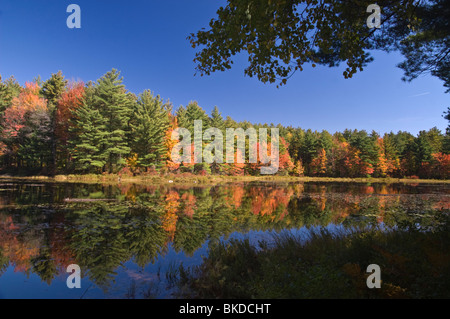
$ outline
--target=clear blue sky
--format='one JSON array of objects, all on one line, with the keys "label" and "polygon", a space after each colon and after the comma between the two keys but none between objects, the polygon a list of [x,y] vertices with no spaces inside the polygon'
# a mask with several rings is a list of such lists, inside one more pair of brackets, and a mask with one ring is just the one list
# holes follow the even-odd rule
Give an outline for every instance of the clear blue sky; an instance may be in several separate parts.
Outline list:
[{"label": "clear blue sky", "polygon": [[[253,123],[269,123],[298,126],[315,130],[342,131],[346,128],[372,130],[380,133],[403,130],[416,134],[421,130],[426,130],[435,126],[444,132],[448,122],[442,116],[450,101],[440,80],[429,76],[424,76],[410,83],[401,82],[402,71],[395,67],[403,59],[400,55],[377,52],[373,63],[352,79],[346,80],[342,77],[343,68],[307,67],[305,71],[296,73],[286,86],[277,89],[275,85],[261,83],[255,78],[245,77],[243,72],[247,57],[243,54],[236,59],[233,69],[206,77],[194,76],[195,68],[193,61],[195,53],[186,37],[191,33],[207,26],[216,11],[226,1],[204,0],[124,0],[0,0],[0,74],[5,78],[14,75],[21,85],[39,75],[45,80],[61,69],[67,79],[88,81],[97,79],[114,67],[121,71],[128,89],[137,94],[148,88],[173,102],[175,108],[195,100],[209,113],[216,104],[224,116],[228,115],[238,121],[247,120]],[[81,29],[68,29],[66,25],[66,8],[71,2],[81,7],[82,18]]]}]

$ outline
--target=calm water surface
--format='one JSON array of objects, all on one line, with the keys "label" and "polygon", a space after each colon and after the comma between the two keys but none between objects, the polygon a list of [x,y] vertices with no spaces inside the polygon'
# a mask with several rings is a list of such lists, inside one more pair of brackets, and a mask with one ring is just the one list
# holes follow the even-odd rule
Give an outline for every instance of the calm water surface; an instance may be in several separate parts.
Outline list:
[{"label": "calm water surface", "polygon": [[[328,183],[299,183],[295,184],[247,183],[210,187],[179,187],[128,185],[110,186],[106,185],[21,182],[2,179],[0,183],[0,298],[171,298],[173,291],[167,284],[165,274],[171,267],[198,265],[207,254],[210,242],[235,238],[248,238],[252,241],[270,240],[274,234],[287,231],[301,235],[307,229],[316,227],[341,228],[357,226],[374,226],[391,227],[412,221],[425,226],[433,224],[433,211],[450,208],[450,186],[443,184],[388,184]],[[78,264],[82,272],[81,289],[69,289],[65,283],[69,275],[65,270],[69,264]]]}]

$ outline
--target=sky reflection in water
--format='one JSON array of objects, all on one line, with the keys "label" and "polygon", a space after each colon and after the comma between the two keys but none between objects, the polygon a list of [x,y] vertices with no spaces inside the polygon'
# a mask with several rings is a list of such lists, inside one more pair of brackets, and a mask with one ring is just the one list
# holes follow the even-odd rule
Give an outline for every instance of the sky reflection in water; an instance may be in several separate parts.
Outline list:
[{"label": "sky reflection in water", "polygon": [[[61,184],[19,182],[0,180],[0,298],[171,298],[171,290],[167,288],[165,274],[168,269],[182,262],[185,266],[198,265],[207,254],[209,244],[214,241],[247,238],[254,243],[263,240],[270,241],[276,233],[288,231],[304,236],[308,228],[327,227],[332,230],[355,226],[384,225],[390,227],[415,220],[425,226],[433,224],[432,210],[450,209],[450,187],[444,184],[395,184],[313,183],[296,184],[246,183],[212,187],[178,187],[125,185]],[[82,272],[81,289],[67,289],[65,268],[72,263],[80,265]]]}]

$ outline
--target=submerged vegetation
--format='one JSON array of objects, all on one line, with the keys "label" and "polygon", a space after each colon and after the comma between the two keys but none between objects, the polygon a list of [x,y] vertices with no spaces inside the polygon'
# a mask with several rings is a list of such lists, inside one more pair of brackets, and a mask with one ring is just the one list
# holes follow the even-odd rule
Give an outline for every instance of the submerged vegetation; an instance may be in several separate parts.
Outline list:
[{"label": "submerged vegetation", "polygon": [[[438,211],[438,223],[424,229],[416,223],[388,229],[374,228],[360,228],[331,230],[323,227],[307,232],[305,237],[286,233],[275,236],[273,242],[261,241],[257,244],[253,244],[247,239],[216,243],[211,246],[208,254],[201,265],[192,267],[181,266],[172,270],[168,277],[178,289],[178,297],[191,298],[254,298],[258,299],[273,298],[283,299],[314,298],[450,298],[450,212]],[[371,263],[381,266],[381,289],[368,289],[366,282],[369,275],[366,270]]]}]

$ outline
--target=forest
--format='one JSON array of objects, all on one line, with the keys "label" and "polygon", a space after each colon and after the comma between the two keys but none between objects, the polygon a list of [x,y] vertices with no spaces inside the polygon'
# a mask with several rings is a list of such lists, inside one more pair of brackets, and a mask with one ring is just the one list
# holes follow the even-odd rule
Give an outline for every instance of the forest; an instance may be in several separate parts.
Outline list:
[{"label": "forest", "polygon": [[44,82],[39,76],[22,87],[13,76],[5,80],[0,79],[0,174],[23,175],[112,174],[132,176],[149,174],[186,173],[202,175],[258,175],[261,163],[220,163],[178,164],[172,159],[171,152],[178,141],[172,138],[172,132],[179,127],[194,131],[194,120],[203,120],[203,130],[213,127],[225,132],[225,128],[278,128],[280,133],[279,148],[279,175],[326,177],[376,177],[446,179],[450,178],[450,128],[445,133],[436,128],[420,131],[416,136],[404,131],[386,133],[382,136],[375,131],[347,129],[342,132],[315,131],[298,127],[269,124],[257,124],[246,121],[237,122],[228,116],[224,118],[216,105],[209,115],[197,102],[192,101],[175,109],[171,102],[148,90],[137,95],[127,90],[119,71],[112,69],[95,82],[81,83],[66,80],[61,70]]}]

